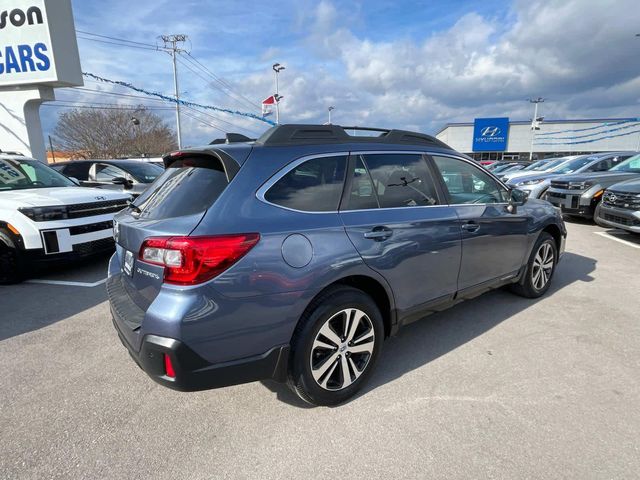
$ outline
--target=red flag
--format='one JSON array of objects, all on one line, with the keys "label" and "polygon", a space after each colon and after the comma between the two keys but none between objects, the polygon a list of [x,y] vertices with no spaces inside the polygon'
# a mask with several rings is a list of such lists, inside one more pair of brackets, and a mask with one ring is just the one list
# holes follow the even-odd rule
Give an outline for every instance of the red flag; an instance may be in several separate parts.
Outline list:
[{"label": "red flag", "polygon": [[263,116],[267,116],[273,113],[273,107],[276,103],[276,99],[274,94],[262,101],[262,114]]}]

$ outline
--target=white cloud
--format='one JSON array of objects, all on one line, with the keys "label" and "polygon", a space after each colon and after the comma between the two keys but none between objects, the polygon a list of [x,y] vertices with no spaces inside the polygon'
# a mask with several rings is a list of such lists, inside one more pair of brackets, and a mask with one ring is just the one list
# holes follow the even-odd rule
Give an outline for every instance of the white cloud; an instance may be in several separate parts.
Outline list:
[{"label": "white cloud", "polygon": [[282,91],[285,96],[284,119],[290,121],[324,121],[326,105],[336,103],[334,119],[344,123],[370,122],[377,125],[394,126],[416,125],[431,131],[448,121],[468,120],[481,115],[504,115],[520,119],[530,117],[530,105],[525,101],[527,97],[541,95],[549,98],[543,107],[555,117],[620,116],[637,115],[640,69],[637,59],[640,43],[636,38],[637,16],[624,14],[638,9],[635,1],[554,1],[518,2],[513,5],[506,25],[475,12],[469,12],[448,29],[434,33],[425,32],[424,38],[415,40],[376,41],[357,35],[347,27],[348,23],[335,5],[323,0],[308,18],[307,52],[318,59],[318,63],[300,72],[291,61],[282,77]]}]

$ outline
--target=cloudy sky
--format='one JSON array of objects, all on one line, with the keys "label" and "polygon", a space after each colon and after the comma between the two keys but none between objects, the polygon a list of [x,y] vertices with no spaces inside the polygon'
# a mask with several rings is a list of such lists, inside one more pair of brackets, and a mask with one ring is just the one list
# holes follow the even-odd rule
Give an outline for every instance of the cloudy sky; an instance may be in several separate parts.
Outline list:
[{"label": "cloudy sky", "polygon": [[[333,123],[417,129],[432,134],[448,122],[472,120],[475,116],[506,116],[518,120],[531,118],[531,105],[525,100],[533,95],[546,97],[541,113],[548,118],[635,117],[640,115],[640,44],[637,0],[483,1],[312,1],[308,0],[263,2],[128,0],[73,0],[76,27],[80,51],[84,71],[169,95],[173,92],[172,61],[167,53],[143,47],[158,44],[158,35],[184,33],[190,37],[185,46],[192,57],[178,57],[181,97],[199,103],[259,114],[259,102],[274,92],[272,65],[276,61],[286,66],[280,77],[280,93],[284,96],[281,111],[282,122],[326,122],[328,105],[334,105]],[[232,115],[187,110],[183,119],[184,144],[205,144],[222,134],[212,126],[256,136],[268,126],[262,122]],[[173,123],[172,112],[163,103],[145,99],[97,93],[93,90],[132,95],[140,94],[91,81],[85,83],[85,90],[58,89],[56,98],[82,106],[98,103],[143,104],[157,108],[157,112]],[[46,134],[53,128],[57,113],[67,110],[60,106],[42,107]],[[139,42],[139,49],[95,41],[111,41],[95,34]]]}]

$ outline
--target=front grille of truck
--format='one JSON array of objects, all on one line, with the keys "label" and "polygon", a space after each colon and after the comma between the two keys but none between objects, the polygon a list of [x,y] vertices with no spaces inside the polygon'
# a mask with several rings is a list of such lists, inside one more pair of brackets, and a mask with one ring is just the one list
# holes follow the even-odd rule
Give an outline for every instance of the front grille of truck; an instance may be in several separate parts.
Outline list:
[{"label": "front grille of truck", "polygon": [[90,224],[74,226],[69,228],[70,235],[76,235],[90,233],[109,229],[113,228],[113,221],[104,221],[106,222],[101,222]]},{"label": "front grille of truck", "polygon": [[633,193],[628,193],[612,191],[607,191],[603,197],[603,205],[611,206],[623,209],[636,210],[640,210],[640,195]]},{"label": "front grille of truck", "polygon": [[68,213],[68,218],[78,218],[101,215],[118,212],[128,206],[128,200],[124,199],[118,199],[120,200],[103,201],[70,205],[67,207]]},{"label": "front grille of truck", "polygon": [[88,255],[94,253],[98,253],[109,250],[113,249],[115,245],[113,238],[109,237],[102,239],[73,245],[73,252],[82,255]]},{"label": "front grille of truck", "polygon": [[564,193],[560,193],[551,191],[547,191],[547,196],[557,198],[562,198],[562,199],[566,198],[566,195]]},{"label": "front grille of truck", "polygon": [[551,184],[551,188],[555,188],[563,190],[565,190],[569,188],[569,182],[567,181],[553,181],[552,179]]}]

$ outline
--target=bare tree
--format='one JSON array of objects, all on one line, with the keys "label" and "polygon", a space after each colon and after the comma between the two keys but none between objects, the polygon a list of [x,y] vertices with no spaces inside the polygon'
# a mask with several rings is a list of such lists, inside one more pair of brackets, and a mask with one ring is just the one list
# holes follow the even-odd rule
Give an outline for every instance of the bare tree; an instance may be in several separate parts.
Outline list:
[{"label": "bare tree", "polygon": [[77,157],[94,158],[112,158],[138,156],[146,155],[151,156],[157,156],[176,149],[177,145],[174,133],[164,122],[161,117],[141,106],[137,110],[125,109],[89,109],[85,110],[75,109],[61,114],[54,130],[56,144],[60,149],[75,153]]}]

